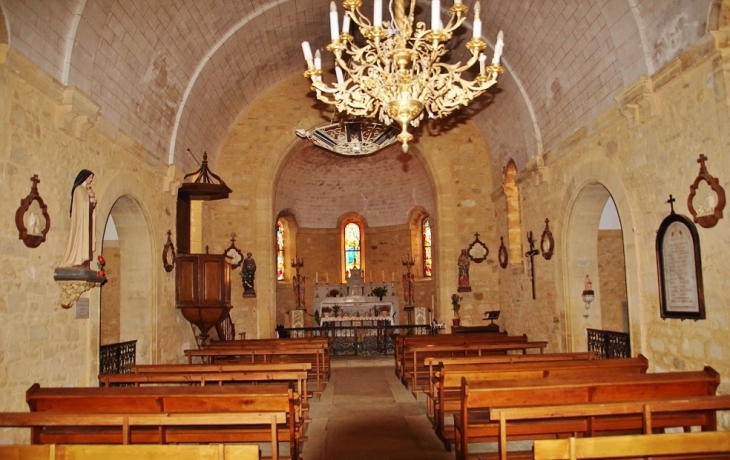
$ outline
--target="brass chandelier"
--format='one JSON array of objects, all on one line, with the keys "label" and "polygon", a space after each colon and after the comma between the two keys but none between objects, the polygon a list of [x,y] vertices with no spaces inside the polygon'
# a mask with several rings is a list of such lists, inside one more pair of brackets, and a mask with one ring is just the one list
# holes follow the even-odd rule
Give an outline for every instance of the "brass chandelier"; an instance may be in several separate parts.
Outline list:
[{"label": "brass chandelier", "polygon": [[[330,35],[332,42],[325,48],[334,54],[336,81],[329,85],[322,80],[321,54],[318,49],[313,56],[309,43],[305,41],[302,46],[307,66],[304,76],[311,79],[313,89],[321,101],[334,105],[337,111],[355,117],[376,118],[388,126],[397,121],[402,130],[397,138],[405,153],[413,136],[408,131],[408,125],[417,127],[426,114],[433,119],[445,117],[462,106],[466,106],[497,82],[498,75],[505,71],[499,63],[503,47],[503,33],[499,32],[491,65],[486,65],[486,56],[481,52],[488,46],[481,36],[481,21],[479,17],[479,2],[475,4],[472,38],[465,45],[472,55],[466,64],[440,62],[449,50],[446,46],[454,32],[466,19],[468,8],[459,0],[449,9],[451,16],[445,27],[441,20],[440,0],[431,0],[431,28],[427,29],[423,22],[414,23],[416,0],[411,0],[408,15],[406,15],[405,0],[391,0],[392,21],[382,21],[382,0],[374,0],[374,13],[372,22],[361,13],[362,0],[343,0],[345,13],[340,34],[337,9],[334,1],[330,5]],[[363,46],[357,45],[349,30],[351,20],[355,22],[366,42]],[[479,73],[473,80],[464,80],[460,74],[473,66],[478,60],[480,64]]]}]

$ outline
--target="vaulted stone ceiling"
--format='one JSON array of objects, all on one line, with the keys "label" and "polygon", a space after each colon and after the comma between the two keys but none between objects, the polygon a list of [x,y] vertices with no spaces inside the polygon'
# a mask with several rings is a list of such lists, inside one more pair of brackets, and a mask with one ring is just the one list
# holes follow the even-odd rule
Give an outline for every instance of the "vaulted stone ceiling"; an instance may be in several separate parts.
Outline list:
[{"label": "vaulted stone ceiling", "polygon": [[[276,82],[305,70],[299,42],[307,40],[320,49],[328,42],[328,0],[3,0],[2,7],[8,26],[9,44],[65,85],[77,86],[101,105],[101,112],[111,123],[133,137],[160,160],[178,164],[184,171],[196,168],[186,149],[215,154],[232,124],[249,103]],[[506,33],[503,63],[507,70],[491,103],[467,110],[495,155],[492,163],[501,170],[506,158],[513,158],[520,169],[532,157],[543,154],[609,106],[620,89],[632,83],[637,77],[654,73],[705,34],[718,0],[481,0],[484,37],[492,44],[500,28]],[[431,1],[420,1],[419,16],[425,18]],[[363,11],[370,15],[372,0],[364,0]],[[455,45],[462,51],[467,29]],[[464,52],[456,51],[451,59],[460,60]],[[442,0],[444,15],[451,3]],[[474,0],[463,0],[472,11]]]}]

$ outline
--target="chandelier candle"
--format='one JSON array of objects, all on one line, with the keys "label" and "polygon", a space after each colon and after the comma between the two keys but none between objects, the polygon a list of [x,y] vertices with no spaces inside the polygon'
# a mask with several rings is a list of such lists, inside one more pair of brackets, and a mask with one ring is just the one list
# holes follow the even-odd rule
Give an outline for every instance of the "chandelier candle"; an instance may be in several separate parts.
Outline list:
[{"label": "chandelier candle", "polygon": [[[345,12],[340,32],[337,6],[333,1],[330,6],[330,42],[325,48],[334,54],[336,82],[331,84],[322,81],[321,52],[316,51],[313,58],[309,42],[301,43],[307,65],[304,76],[312,80],[312,88],[319,100],[334,105],[336,110],[347,117],[375,119],[388,126],[397,123],[402,131],[397,137],[405,153],[413,136],[409,131],[410,127],[416,128],[426,116],[431,119],[443,118],[471,102],[496,83],[504,68],[499,64],[504,44],[501,31],[494,46],[495,54],[489,66],[482,57],[487,44],[482,37],[482,22],[479,16],[479,3],[475,5],[472,37],[465,45],[472,55],[465,64],[442,62],[451,51],[447,48],[456,30],[467,20],[468,7],[458,0],[449,9],[450,17],[446,25],[442,22],[441,0],[431,0],[431,30],[422,22],[415,22],[416,0],[410,0],[407,12],[405,0],[390,0],[391,21],[383,21],[383,0],[375,0],[372,22],[361,13],[362,0],[343,0]],[[473,80],[464,80],[461,75],[475,64],[479,61],[478,73]],[[364,41],[356,40],[350,33],[350,21],[354,22]]]}]

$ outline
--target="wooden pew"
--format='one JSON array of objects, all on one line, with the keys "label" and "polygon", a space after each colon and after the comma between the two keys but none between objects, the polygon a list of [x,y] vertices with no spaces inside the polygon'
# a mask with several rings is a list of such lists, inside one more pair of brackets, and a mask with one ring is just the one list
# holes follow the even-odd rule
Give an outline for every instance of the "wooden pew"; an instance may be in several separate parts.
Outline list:
[{"label": "wooden pew", "polygon": [[423,383],[426,388],[430,385],[427,381],[429,370],[427,366],[421,364],[426,357],[435,358],[439,357],[468,356],[474,356],[493,355],[497,354],[506,355],[510,352],[520,352],[526,355],[528,349],[538,349],[542,355],[547,344],[546,340],[536,342],[520,342],[512,343],[508,342],[496,343],[473,343],[461,345],[440,345],[436,344],[426,345],[413,345],[405,347],[405,354],[408,359],[403,369],[403,374],[406,379],[410,378],[410,388],[415,397],[420,389],[419,382]]},{"label": "wooden pew", "polygon": [[[278,441],[277,426],[286,422],[286,412],[256,413],[222,413],[148,414],[134,414],[130,415],[114,414],[100,414],[37,412],[28,413],[0,413],[0,427],[21,427],[39,429],[54,427],[63,427],[72,429],[80,427],[116,427],[120,442],[124,445],[129,445],[131,441],[131,431],[133,427],[153,427],[159,429],[153,435],[157,436],[157,444],[167,444],[167,436],[171,427],[212,426],[223,428],[227,426],[251,426],[270,425],[272,458],[278,459]],[[251,458],[258,458],[258,445],[251,445],[256,456]],[[117,449],[118,452],[126,452],[122,449]],[[166,455],[163,448],[161,455]],[[168,428],[163,431],[162,427]]]},{"label": "wooden pew", "polygon": [[140,460],[256,460],[260,459],[258,446],[252,445],[108,445],[63,445],[52,444],[48,445],[8,445],[0,446],[0,458],[7,460],[125,460],[131,459]]},{"label": "wooden pew", "polygon": [[434,396],[432,394],[434,411],[432,422],[437,434],[449,451],[454,438],[453,427],[444,423],[448,418],[459,412],[461,403],[461,389],[462,379],[466,379],[472,385],[482,381],[497,380],[587,377],[609,374],[632,374],[647,373],[648,361],[642,354],[634,358],[598,360],[540,361],[485,364],[473,364],[465,366],[440,364],[433,378]]},{"label": "wooden pew", "polygon": [[[457,460],[467,460],[469,442],[497,441],[499,436],[499,424],[489,420],[489,409],[501,407],[524,407],[556,404],[574,404],[579,403],[678,398],[714,395],[720,380],[719,374],[709,366],[702,371],[690,372],[672,372],[641,374],[625,374],[579,378],[554,378],[546,379],[479,381],[472,384],[462,378],[461,405],[459,414],[454,415],[455,447]],[[585,420],[568,418],[524,422],[511,430],[511,437],[533,439],[541,437],[554,437],[559,434],[590,431]],[[695,416],[671,425],[697,425],[699,417]],[[618,428],[608,423],[602,430],[609,431]],[[715,423],[701,418],[700,423]],[[663,428],[664,426],[655,423],[655,428]],[[706,429],[710,430],[716,427],[707,425]]]},{"label": "wooden pew", "polygon": [[618,459],[628,458],[666,456],[685,459],[691,456],[702,459],[713,458],[730,458],[730,432],[705,432],[611,436],[591,438],[574,438],[551,440],[536,440],[534,444],[534,460]]},{"label": "wooden pew", "polygon": [[[68,388],[42,388],[36,383],[25,394],[31,412],[86,414],[115,413],[129,416],[139,414],[223,413],[238,412],[271,413],[287,412],[286,423],[278,426],[278,438],[289,443],[292,460],[298,460],[298,441],[302,438],[301,426],[296,423],[296,406],[299,402],[299,396],[290,384],[208,386],[203,387],[171,386]],[[269,427],[232,426],[225,429],[213,426],[200,425],[165,430],[164,439],[169,443],[271,442],[271,433]],[[31,428],[31,444],[68,443],[119,443],[120,430],[114,427],[106,429],[82,428],[72,430],[47,428],[43,429]],[[160,440],[156,430],[130,430],[131,443],[155,443]]]},{"label": "wooden pew", "polygon": [[434,371],[440,363],[451,366],[478,366],[482,364],[510,363],[517,362],[554,361],[585,360],[591,360],[596,358],[594,352],[569,352],[567,353],[558,353],[515,355],[490,355],[478,357],[425,357],[424,364],[428,369],[428,379],[429,385],[428,390],[425,390],[427,395],[427,414],[431,420],[434,415],[433,408],[433,403],[435,391],[433,385]]},{"label": "wooden pew", "polygon": [[297,406],[299,416],[304,420],[308,406],[308,394],[307,383],[308,375],[306,370],[267,370],[265,365],[249,365],[249,367],[259,367],[259,369],[227,372],[218,371],[210,372],[186,372],[179,370],[153,373],[149,372],[122,374],[103,374],[99,375],[100,386],[130,386],[173,384],[185,384],[201,386],[205,386],[212,383],[221,386],[225,383],[254,383],[293,382],[296,386],[296,391],[302,398],[301,404]]},{"label": "wooden pew", "polygon": [[675,399],[658,399],[576,404],[505,408],[492,408],[489,415],[491,420],[499,422],[499,451],[506,457],[506,441],[511,425],[525,421],[567,418],[586,419],[588,430],[584,435],[591,436],[610,420],[615,425],[622,423],[635,427],[640,424],[642,433],[648,435],[653,433],[657,419],[663,419],[660,424],[666,426],[687,418],[691,413],[695,413],[700,417],[704,417],[705,421],[701,426],[714,428],[717,411],[730,410],[730,395],[714,395]]},{"label": "wooden pew", "polygon": [[188,359],[188,363],[192,365],[194,358],[200,358],[204,364],[222,364],[227,363],[234,364],[308,363],[312,365],[312,377],[316,385],[315,393],[320,394],[325,383],[329,380],[330,372],[329,348],[321,343],[308,344],[304,343],[300,344],[295,343],[291,346],[285,343],[295,339],[280,339],[274,342],[249,344],[255,340],[240,341],[246,342],[246,346],[220,346],[197,349],[183,350]]},{"label": "wooden pew", "polygon": [[484,343],[507,342],[528,341],[526,335],[518,336],[509,336],[505,333],[476,334],[468,336],[447,334],[431,335],[399,335],[395,336],[396,340],[394,357],[395,361],[395,374],[403,381],[402,369],[406,359],[404,354],[406,345],[443,344],[441,345],[454,344],[459,345],[469,343]]}]

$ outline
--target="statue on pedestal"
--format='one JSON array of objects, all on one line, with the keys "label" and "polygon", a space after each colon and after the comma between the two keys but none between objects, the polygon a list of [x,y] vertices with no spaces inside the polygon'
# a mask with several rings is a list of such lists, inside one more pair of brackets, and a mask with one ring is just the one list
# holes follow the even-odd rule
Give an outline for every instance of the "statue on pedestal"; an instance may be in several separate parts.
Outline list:
[{"label": "statue on pedestal", "polygon": [[255,280],[256,265],[255,261],[252,257],[252,253],[248,252],[242,264],[241,276],[244,290],[243,295],[245,297],[255,297],[256,295],[254,284]]}]

